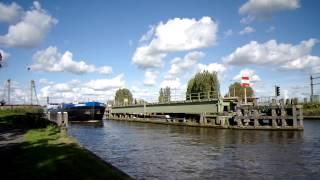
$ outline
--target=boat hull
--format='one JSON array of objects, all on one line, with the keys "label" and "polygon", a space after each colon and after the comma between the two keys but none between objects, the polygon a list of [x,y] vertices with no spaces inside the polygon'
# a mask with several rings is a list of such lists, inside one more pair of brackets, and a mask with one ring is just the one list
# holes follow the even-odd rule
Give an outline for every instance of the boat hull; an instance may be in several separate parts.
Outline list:
[{"label": "boat hull", "polygon": [[64,111],[68,113],[68,120],[71,121],[83,121],[98,120],[102,120],[104,113],[105,107],[87,107],[83,106],[85,107],[80,107],[64,109],[66,110]]},{"label": "boat hull", "polygon": [[62,113],[67,112],[68,114],[68,121],[73,122],[71,121],[77,122],[98,121],[102,121],[104,115],[105,109],[105,108],[104,104],[96,102],[85,102],[87,103],[71,104],[62,104],[57,107],[58,108],[47,109],[50,114],[50,119],[55,120],[57,120],[57,115],[59,112]]}]

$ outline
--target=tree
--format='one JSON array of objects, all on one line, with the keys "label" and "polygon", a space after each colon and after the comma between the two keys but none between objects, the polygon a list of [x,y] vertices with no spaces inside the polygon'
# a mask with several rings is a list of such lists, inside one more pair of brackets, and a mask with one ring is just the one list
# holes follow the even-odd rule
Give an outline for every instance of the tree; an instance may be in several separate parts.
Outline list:
[{"label": "tree", "polygon": [[165,87],[167,88],[160,88],[159,93],[158,101],[161,103],[170,102],[171,100],[171,91],[170,87]]},{"label": "tree", "polygon": [[133,98],[132,94],[129,89],[124,88],[122,89],[118,89],[116,92],[115,97],[115,101],[116,105],[128,105],[132,104],[133,100]]},{"label": "tree", "polygon": [[187,88],[187,100],[194,99],[199,99],[197,98],[203,99],[214,98],[218,98],[220,91],[219,81],[217,77],[217,73],[215,72],[211,73],[208,71],[204,71],[196,74],[193,78],[189,80]]},{"label": "tree", "polygon": [[[242,99],[244,99],[244,86],[243,88],[239,82],[236,82],[234,83],[229,86],[229,90],[230,96],[234,97],[238,97]],[[246,87],[246,93],[247,97],[254,97],[254,92],[252,88],[250,87]]]}]

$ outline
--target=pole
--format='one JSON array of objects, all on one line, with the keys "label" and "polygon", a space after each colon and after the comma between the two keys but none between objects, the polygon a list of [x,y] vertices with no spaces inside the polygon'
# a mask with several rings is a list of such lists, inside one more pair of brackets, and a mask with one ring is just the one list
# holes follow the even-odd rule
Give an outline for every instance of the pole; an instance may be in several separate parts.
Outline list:
[{"label": "pole", "polygon": [[8,86],[8,105],[10,105],[11,101],[10,103],[10,98],[11,84],[11,80],[9,79],[7,80]]},{"label": "pole", "polygon": [[247,98],[246,91],[246,87],[244,87],[244,91],[245,99],[245,104],[247,104]]},{"label": "pole", "polygon": [[313,95],[314,91],[313,90],[313,84],[314,86],[313,82],[313,78],[311,74],[310,78],[311,84],[311,94],[310,99],[312,103],[313,101]]},{"label": "pole", "polygon": [[33,102],[33,94],[32,89],[33,91],[32,86],[33,88],[32,84],[32,80],[31,79],[30,88],[30,101],[32,106]]}]

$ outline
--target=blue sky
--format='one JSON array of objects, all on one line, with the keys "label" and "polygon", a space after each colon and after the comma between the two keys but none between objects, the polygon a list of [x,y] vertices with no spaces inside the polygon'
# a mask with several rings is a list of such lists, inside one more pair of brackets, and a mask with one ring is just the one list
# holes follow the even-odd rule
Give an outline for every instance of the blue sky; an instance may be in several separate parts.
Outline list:
[{"label": "blue sky", "polygon": [[0,99],[4,98],[6,80],[10,78],[13,82],[12,102],[26,104],[29,100],[29,83],[31,79],[35,80],[40,101],[45,102],[46,96],[50,96],[53,101],[60,102],[64,101],[91,100],[105,101],[113,98],[114,93],[118,88],[125,87],[131,89],[135,98],[143,98],[151,101],[156,99],[160,87],[170,86],[177,94],[182,95],[185,90],[187,81],[197,72],[206,70],[218,72],[221,86],[221,93],[225,94],[229,85],[244,75],[248,75],[257,96],[273,96],[274,85],[280,85],[282,97],[306,96],[310,95],[309,84],[309,74],[320,72],[319,23],[318,1],[284,0],[271,0],[266,3],[262,0],[216,1],[205,0],[190,1],[138,1],[4,1],[0,2],[0,50],[4,57],[4,66],[0,71]]}]

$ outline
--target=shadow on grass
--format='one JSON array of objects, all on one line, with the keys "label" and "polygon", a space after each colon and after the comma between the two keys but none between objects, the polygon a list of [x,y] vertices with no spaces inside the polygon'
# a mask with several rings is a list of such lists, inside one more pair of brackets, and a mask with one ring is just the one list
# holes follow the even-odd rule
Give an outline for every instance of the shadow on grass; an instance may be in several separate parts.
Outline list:
[{"label": "shadow on grass", "polygon": [[2,174],[2,177],[7,177],[4,179],[129,179],[131,178],[111,165],[106,163],[92,154],[85,150],[80,148],[77,144],[73,143],[68,144],[64,143],[59,143],[49,144],[60,138],[57,135],[53,138],[49,136],[51,138],[45,138],[30,142],[29,141],[13,145],[11,148],[0,148],[0,162]]},{"label": "shadow on grass", "polygon": [[8,134],[9,131],[19,131],[23,134],[27,132],[24,136],[24,141],[9,143],[4,146],[0,146],[0,179],[58,179],[68,179],[131,179],[129,176],[111,165],[105,162],[90,152],[81,148],[71,140],[58,128],[50,122],[42,118],[42,114],[32,113],[27,113],[22,115],[8,115],[0,117],[0,134]]},{"label": "shadow on grass", "polygon": [[42,113],[27,113],[25,114],[17,114],[2,116],[0,118],[0,123],[10,125],[16,128],[28,129],[33,128],[44,128],[50,124],[54,124],[44,118]]}]

